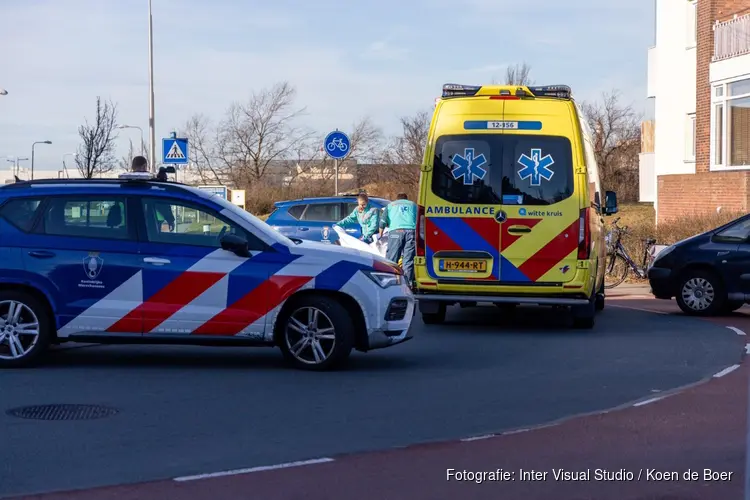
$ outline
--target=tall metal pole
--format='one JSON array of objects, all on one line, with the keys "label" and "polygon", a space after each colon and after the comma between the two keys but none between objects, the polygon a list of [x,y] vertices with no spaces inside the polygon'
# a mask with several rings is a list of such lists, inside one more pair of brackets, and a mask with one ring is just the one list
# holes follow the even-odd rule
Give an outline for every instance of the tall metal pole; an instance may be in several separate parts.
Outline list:
[{"label": "tall metal pole", "polygon": [[149,164],[152,172],[156,172],[155,141],[155,123],[154,100],[154,80],[153,57],[153,32],[152,9],[152,0],[149,0],[149,80],[150,92],[149,96],[150,108],[149,122],[150,134],[149,159]]},{"label": "tall metal pole", "polygon": [[334,196],[338,196],[339,191],[338,187],[339,173],[339,162],[336,158],[334,161],[335,169],[335,191]]}]

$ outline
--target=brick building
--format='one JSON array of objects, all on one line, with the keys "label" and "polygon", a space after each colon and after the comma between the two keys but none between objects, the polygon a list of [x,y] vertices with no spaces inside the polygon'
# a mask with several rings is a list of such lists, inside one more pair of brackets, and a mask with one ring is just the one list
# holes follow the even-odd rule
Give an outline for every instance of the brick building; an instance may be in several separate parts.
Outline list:
[{"label": "brick building", "polygon": [[656,43],[648,52],[648,97],[654,99],[653,152],[646,150],[641,154],[641,200],[654,202],[658,222],[695,212],[728,211],[750,211],[750,0],[656,0]]}]

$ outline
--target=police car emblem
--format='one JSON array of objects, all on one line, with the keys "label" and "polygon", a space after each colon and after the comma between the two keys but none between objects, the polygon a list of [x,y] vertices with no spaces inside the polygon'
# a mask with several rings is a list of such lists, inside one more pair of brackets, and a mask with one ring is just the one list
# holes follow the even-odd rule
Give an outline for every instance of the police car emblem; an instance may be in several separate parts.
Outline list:
[{"label": "police car emblem", "polygon": [[322,228],[321,232],[323,239],[327,240],[329,238],[330,228],[326,226]]},{"label": "police car emblem", "polygon": [[500,210],[496,212],[495,216],[495,220],[499,223],[503,223],[507,218],[507,213],[502,210]]},{"label": "police car emblem", "polygon": [[97,253],[91,253],[83,259],[83,264],[84,270],[88,278],[93,280],[98,276],[102,269],[103,265],[103,259],[101,259]]}]

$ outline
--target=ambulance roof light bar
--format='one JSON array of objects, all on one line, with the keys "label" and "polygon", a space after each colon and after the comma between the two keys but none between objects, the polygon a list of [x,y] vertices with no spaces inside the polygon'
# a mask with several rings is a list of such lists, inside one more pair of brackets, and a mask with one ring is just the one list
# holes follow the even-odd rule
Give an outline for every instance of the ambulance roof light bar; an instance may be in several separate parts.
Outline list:
[{"label": "ambulance roof light bar", "polygon": [[[552,85],[548,86],[517,86],[515,93],[515,97],[551,97],[565,99],[571,99],[572,93],[571,88],[566,85]],[[468,97],[477,96],[484,87],[480,86],[454,84],[451,83],[443,85],[442,98],[459,97]],[[501,88],[498,95],[505,96],[510,96],[512,91],[508,88]],[[511,84],[506,87],[513,87]]]}]

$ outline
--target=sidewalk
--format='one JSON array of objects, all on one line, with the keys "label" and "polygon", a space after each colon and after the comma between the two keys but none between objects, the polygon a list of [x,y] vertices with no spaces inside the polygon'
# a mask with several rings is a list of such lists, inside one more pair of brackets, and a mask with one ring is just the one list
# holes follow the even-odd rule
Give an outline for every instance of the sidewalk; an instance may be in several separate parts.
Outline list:
[{"label": "sidewalk", "polygon": [[650,287],[648,283],[624,283],[612,289],[605,290],[605,297],[641,296],[651,298],[653,298]]}]

